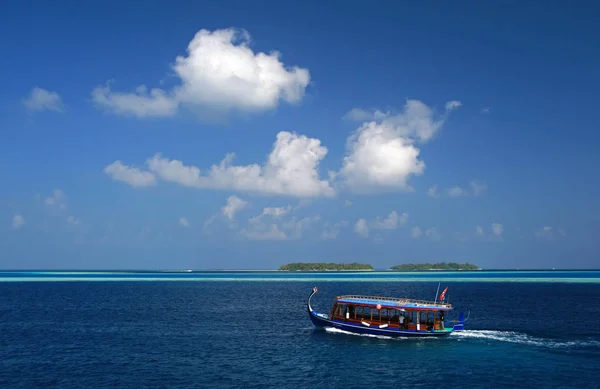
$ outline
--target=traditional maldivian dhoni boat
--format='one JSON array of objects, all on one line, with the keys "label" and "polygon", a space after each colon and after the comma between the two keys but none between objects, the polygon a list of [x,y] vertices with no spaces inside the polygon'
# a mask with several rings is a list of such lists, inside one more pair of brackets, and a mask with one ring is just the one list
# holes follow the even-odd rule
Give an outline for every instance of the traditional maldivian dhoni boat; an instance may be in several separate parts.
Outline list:
[{"label": "traditional maldivian dhoni boat", "polygon": [[440,296],[440,302],[435,301],[427,301],[401,298],[354,295],[337,296],[334,301],[329,314],[315,312],[312,308],[310,302],[313,295],[319,291],[314,287],[308,299],[307,306],[310,319],[316,327],[329,327],[355,333],[389,336],[394,337],[419,336],[445,336],[457,331],[464,331],[464,324],[467,320],[461,311],[458,320],[454,321],[452,327],[445,327],[445,314],[453,309],[452,305],[443,302],[447,289],[446,287]]}]

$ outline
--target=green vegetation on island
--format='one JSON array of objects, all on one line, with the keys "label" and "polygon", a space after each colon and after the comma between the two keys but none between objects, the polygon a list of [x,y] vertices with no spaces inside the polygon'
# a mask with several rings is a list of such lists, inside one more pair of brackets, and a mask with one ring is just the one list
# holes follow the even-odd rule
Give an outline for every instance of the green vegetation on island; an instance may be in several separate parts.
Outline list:
[{"label": "green vegetation on island", "polygon": [[286,265],[282,265],[279,269],[281,271],[338,271],[351,270],[356,271],[361,270],[373,270],[372,266],[367,264],[353,263],[346,264],[344,263],[290,263]]},{"label": "green vegetation on island", "polygon": [[431,263],[415,264],[404,264],[396,265],[390,268],[391,270],[402,271],[418,271],[441,270],[449,271],[466,270],[482,270],[476,265],[467,263],[461,264],[450,262],[451,263],[440,262],[442,263],[429,264]]}]

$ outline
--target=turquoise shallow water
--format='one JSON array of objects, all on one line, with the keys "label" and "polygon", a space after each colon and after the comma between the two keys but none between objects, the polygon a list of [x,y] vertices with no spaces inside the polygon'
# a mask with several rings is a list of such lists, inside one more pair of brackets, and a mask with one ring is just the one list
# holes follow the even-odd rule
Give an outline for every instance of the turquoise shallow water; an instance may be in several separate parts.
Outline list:
[{"label": "turquoise shallow water", "polygon": [[30,281],[187,281],[353,281],[380,282],[409,281],[427,282],[431,281],[460,282],[476,281],[481,282],[555,282],[600,283],[600,271],[556,271],[540,270],[538,271],[470,271],[444,272],[440,271],[430,272],[396,272],[384,271],[362,272],[290,272],[268,271],[195,271],[191,272],[159,271],[131,271],[127,272],[105,271],[10,271],[0,272],[0,282],[17,281],[23,282]]}]

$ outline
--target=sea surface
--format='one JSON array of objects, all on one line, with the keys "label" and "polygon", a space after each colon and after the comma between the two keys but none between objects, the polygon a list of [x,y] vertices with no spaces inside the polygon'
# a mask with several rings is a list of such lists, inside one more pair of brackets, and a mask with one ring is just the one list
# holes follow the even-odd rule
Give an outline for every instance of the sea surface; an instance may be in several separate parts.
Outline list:
[{"label": "sea surface", "polygon": [[[107,272],[0,272],[0,388],[319,388],[511,388],[524,387],[565,388],[600,387],[600,272],[546,272],[302,273],[256,272],[129,273]],[[465,331],[441,339],[417,338],[395,339],[314,329],[306,313],[306,299],[315,285],[319,291],[312,299],[313,309],[327,312],[335,296],[343,294],[362,294],[434,299],[439,282],[456,310],[448,318],[457,318],[459,311],[470,312]]]}]

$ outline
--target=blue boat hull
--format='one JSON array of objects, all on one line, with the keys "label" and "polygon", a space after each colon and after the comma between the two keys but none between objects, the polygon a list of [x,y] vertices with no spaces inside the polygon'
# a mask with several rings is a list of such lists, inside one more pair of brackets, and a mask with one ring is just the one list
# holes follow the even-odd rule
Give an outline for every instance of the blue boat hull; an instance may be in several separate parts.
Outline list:
[{"label": "blue boat hull", "polygon": [[310,305],[310,300],[316,292],[313,290],[308,299],[307,306],[309,317],[314,326],[318,328],[335,328],[346,331],[359,334],[380,335],[390,337],[441,337],[450,335],[453,331],[462,331],[464,328],[464,321],[461,321],[452,328],[447,328],[443,331],[429,331],[403,330],[395,328],[380,328],[377,326],[367,326],[330,319],[329,315],[321,313],[315,312]]}]

